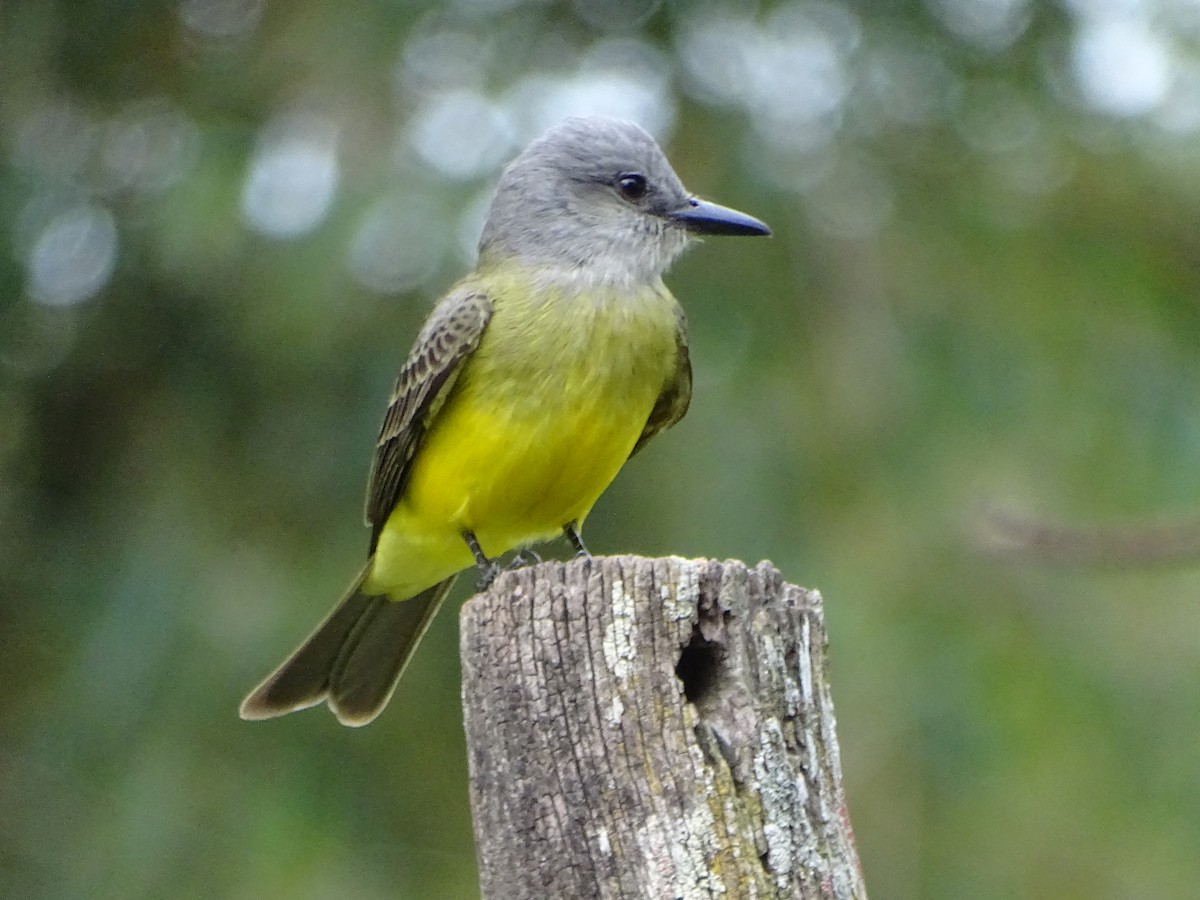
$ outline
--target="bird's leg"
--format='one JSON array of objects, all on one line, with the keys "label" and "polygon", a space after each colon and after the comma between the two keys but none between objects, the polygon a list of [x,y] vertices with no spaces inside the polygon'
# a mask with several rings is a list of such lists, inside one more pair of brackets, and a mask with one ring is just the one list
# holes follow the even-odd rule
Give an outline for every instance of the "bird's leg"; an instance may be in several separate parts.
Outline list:
[{"label": "bird's leg", "polygon": [[498,564],[493,560],[488,558],[483,551],[474,533],[468,530],[463,530],[462,536],[474,556],[479,573],[476,588],[477,592],[482,592],[488,589],[501,570]]},{"label": "bird's leg", "polygon": [[542,561],[540,555],[533,550],[528,548],[521,548],[513,557],[508,567],[511,570],[522,568],[527,566],[540,564]]},{"label": "bird's leg", "polygon": [[580,534],[577,522],[573,521],[563,525],[563,532],[569,542],[576,552],[576,557],[590,558],[591,554],[584,544]]}]

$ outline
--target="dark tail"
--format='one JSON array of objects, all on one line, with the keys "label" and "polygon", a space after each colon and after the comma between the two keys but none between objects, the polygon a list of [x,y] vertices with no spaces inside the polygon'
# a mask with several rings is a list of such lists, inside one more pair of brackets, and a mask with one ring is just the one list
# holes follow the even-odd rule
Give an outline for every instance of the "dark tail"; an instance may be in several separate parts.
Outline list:
[{"label": "dark tail", "polygon": [[291,656],[270,675],[243,701],[239,712],[243,719],[257,720],[279,716],[326,701],[342,725],[359,726],[369,723],[386,706],[404,669],[454,581],[454,576],[404,601],[394,601],[385,596],[367,596],[360,589],[370,565],[370,561],[342,601]]}]

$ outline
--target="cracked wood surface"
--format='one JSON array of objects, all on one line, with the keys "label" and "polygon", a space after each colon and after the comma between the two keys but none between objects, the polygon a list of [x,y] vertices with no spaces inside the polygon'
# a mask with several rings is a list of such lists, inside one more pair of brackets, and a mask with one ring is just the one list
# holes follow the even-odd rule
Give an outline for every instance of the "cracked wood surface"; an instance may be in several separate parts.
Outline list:
[{"label": "cracked wood surface", "polygon": [[462,613],[463,698],[476,841],[484,900],[724,898],[862,898],[866,896],[844,799],[826,657],[827,642],[820,594],[785,583],[769,562],[750,568],[736,561],[608,557],[545,564],[506,573],[486,592],[469,601]]}]

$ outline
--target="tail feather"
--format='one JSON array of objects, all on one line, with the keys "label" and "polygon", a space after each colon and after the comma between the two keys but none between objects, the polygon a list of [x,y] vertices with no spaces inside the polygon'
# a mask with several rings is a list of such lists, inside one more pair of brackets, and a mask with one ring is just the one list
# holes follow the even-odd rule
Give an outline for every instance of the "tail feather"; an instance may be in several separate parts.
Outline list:
[{"label": "tail feather", "polygon": [[407,600],[398,602],[385,599],[372,610],[350,637],[331,672],[328,704],[343,725],[360,726],[371,722],[389,701],[402,674],[429,625],[456,579],[452,577]]},{"label": "tail feather", "polygon": [[362,584],[369,569],[369,562],[344,598],[304,642],[241,703],[240,717],[255,720],[279,716],[326,701],[337,717],[344,725],[359,726],[369,723],[387,704],[403,671],[453,583],[452,577],[402,602],[362,593]]}]

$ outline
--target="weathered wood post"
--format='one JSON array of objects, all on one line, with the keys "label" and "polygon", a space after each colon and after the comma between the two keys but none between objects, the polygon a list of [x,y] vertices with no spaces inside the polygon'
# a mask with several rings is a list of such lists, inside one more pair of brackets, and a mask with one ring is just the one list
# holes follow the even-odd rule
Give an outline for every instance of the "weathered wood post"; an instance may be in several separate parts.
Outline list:
[{"label": "weathered wood post", "polygon": [[825,653],[826,635],[820,594],[785,583],[773,566],[699,560],[610,557],[545,564],[504,574],[489,591],[470,600],[462,613],[463,696],[475,832],[484,900],[528,900],[602,898],[862,898],[866,896],[844,799]]}]

